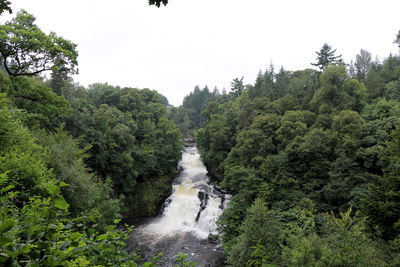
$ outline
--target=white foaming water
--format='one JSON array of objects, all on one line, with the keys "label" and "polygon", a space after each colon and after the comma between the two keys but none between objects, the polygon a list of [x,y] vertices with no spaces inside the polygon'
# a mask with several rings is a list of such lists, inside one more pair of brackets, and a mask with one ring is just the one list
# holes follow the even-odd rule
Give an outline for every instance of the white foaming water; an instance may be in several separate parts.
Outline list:
[{"label": "white foaming water", "polygon": [[207,238],[210,233],[216,234],[216,221],[221,214],[226,203],[223,203],[222,194],[216,192],[214,188],[208,184],[209,180],[206,169],[200,158],[199,154],[196,147],[190,147],[185,149],[182,155],[182,159],[178,165],[184,169],[180,175],[174,182],[172,195],[168,198],[167,203],[170,202],[168,206],[164,209],[162,216],[151,223],[142,228],[143,231],[161,236],[174,234],[182,232],[192,232],[199,238]]}]

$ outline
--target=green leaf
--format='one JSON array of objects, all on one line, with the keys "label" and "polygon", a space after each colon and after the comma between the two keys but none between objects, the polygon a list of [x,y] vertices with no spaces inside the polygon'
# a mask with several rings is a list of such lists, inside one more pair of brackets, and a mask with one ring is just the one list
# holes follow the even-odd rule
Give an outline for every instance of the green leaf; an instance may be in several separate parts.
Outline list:
[{"label": "green leaf", "polygon": [[66,183],[62,181],[63,182],[60,182],[58,186],[60,187],[64,187],[70,185]]},{"label": "green leaf", "polygon": [[81,237],[82,235],[82,234],[78,232],[75,232],[70,235],[70,239],[73,241],[75,241]]},{"label": "green leaf", "polygon": [[98,241],[105,240],[107,239],[107,235],[103,234],[98,236],[97,236],[96,240]]},{"label": "green leaf", "polygon": [[46,189],[52,196],[57,195],[61,194],[60,193],[60,190],[58,186],[53,184],[48,184],[46,188]]},{"label": "green leaf", "polygon": [[31,250],[31,249],[28,245],[24,245],[20,250],[23,254],[26,254],[30,252]]},{"label": "green leaf", "polygon": [[68,204],[64,198],[60,197],[59,197],[55,199],[54,200],[54,206],[66,212],[68,211],[69,204]]}]

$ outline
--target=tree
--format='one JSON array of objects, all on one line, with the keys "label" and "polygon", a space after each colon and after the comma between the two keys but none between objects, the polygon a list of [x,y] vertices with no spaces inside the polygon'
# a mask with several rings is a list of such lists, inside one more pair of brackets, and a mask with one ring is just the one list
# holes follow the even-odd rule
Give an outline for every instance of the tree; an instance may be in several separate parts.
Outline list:
[{"label": "tree", "polygon": [[212,94],[206,85],[202,90],[199,86],[196,86],[193,92],[186,96],[184,98],[182,106],[190,121],[193,129],[192,130],[200,128],[201,124],[203,123],[205,118],[202,114],[209,102],[216,100],[216,96],[213,92]]},{"label": "tree", "polygon": [[274,78],[275,83],[274,84],[273,89],[275,99],[277,99],[284,96],[286,93],[288,89],[288,85],[290,81],[290,74],[289,72],[284,70],[283,65],[280,69],[279,73],[276,74]]},{"label": "tree", "polygon": [[77,73],[77,61],[78,53],[76,50],[76,44],[57,36],[53,31],[48,36],[34,24],[36,20],[34,16],[23,10],[18,12],[16,17],[4,25],[0,25],[0,54],[2,58],[4,66],[8,74],[14,76],[28,75],[32,76],[48,70],[67,72],[65,73]]},{"label": "tree", "polygon": [[287,90],[289,94],[298,99],[302,107],[308,107],[309,102],[312,98],[314,93],[317,88],[316,79],[317,75],[317,71],[312,69],[308,69],[300,71],[296,71],[291,75]]},{"label": "tree", "polygon": [[168,0],[149,0],[149,5],[157,5],[155,6],[160,7],[160,6],[162,3],[165,7],[168,3]]},{"label": "tree", "polygon": [[385,239],[392,239],[400,234],[400,167],[400,127],[391,133],[392,140],[387,142],[386,143],[387,149],[383,158],[389,165],[383,170],[384,174],[381,176],[376,176],[375,180],[371,183],[369,185],[368,195],[363,200],[363,211],[368,217],[367,221],[371,228],[379,228],[381,236]]},{"label": "tree", "polygon": [[371,57],[371,53],[363,49],[361,49],[359,54],[356,56],[356,60],[354,65],[355,69],[355,73],[356,77],[359,81],[363,81],[366,78],[372,63]]},{"label": "tree", "polygon": [[159,96],[163,105],[166,106],[166,107],[170,105],[168,100],[167,97],[163,96],[165,95],[159,94]]},{"label": "tree", "polygon": [[342,62],[341,55],[337,56],[335,55],[336,51],[336,49],[332,50],[332,47],[325,43],[319,52],[316,52],[317,56],[316,60],[318,61],[315,63],[310,63],[314,66],[318,66],[321,71],[324,70],[325,66],[329,65],[330,64],[337,64]]},{"label": "tree", "polygon": [[297,219],[289,223],[289,229],[286,243],[283,248],[282,258],[283,262],[280,266],[396,266],[396,262],[391,261],[388,265],[384,255],[374,241],[370,239],[364,230],[364,219],[356,215],[351,217],[352,210],[341,213],[336,217],[332,214],[327,214],[323,215],[324,223],[319,230],[322,234],[316,235],[317,226],[316,224],[318,216],[312,215],[311,213],[297,207],[292,211]]},{"label": "tree", "polygon": [[12,10],[10,6],[8,5],[11,5],[11,2],[7,0],[0,0],[0,16],[4,11],[8,11],[11,15],[12,11]]},{"label": "tree", "polygon": [[108,179],[104,182],[90,172],[84,161],[89,156],[87,152],[91,146],[87,146],[83,149],[79,148],[79,141],[70,137],[64,129],[60,128],[54,133],[48,134],[43,131],[37,134],[39,137],[39,143],[46,147],[47,153],[43,161],[52,172],[58,181],[69,184],[60,191],[70,206],[70,211],[72,215],[77,216],[80,214],[85,214],[85,216],[95,216],[96,220],[102,227],[107,224],[111,224],[115,219],[120,218],[120,214],[121,204],[119,199],[112,199],[110,196],[112,192],[112,187],[111,180]]},{"label": "tree", "polygon": [[243,81],[244,77],[240,78],[242,79],[236,78],[231,82],[231,94],[235,95],[236,97],[240,96],[244,89]]},{"label": "tree", "polygon": [[398,34],[397,35],[397,39],[396,37],[395,43],[397,43],[400,49],[400,29]]},{"label": "tree", "polygon": [[257,97],[261,97],[266,96],[265,91],[265,85],[264,76],[261,70],[260,71],[258,74],[254,85],[249,88],[248,94],[250,99],[253,99]]},{"label": "tree", "polygon": [[381,97],[383,96],[385,86],[385,82],[384,79],[381,74],[382,65],[377,61],[376,61],[371,64],[371,67],[365,80],[364,81],[365,86],[368,90],[369,98],[371,99]]},{"label": "tree", "polygon": [[354,79],[350,79],[343,64],[340,64],[336,66],[327,66],[321,76],[321,88],[316,91],[310,103],[310,107],[320,114],[327,114],[332,113],[335,109],[337,111],[346,109],[360,111],[365,103],[367,96],[367,91],[363,84]]},{"label": "tree", "polygon": [[232,266],[260,266],[262,265],[256,265],[254,261],[257,254],[256,251],[261,249],[263,253],[262,266],[275,266],[277,265],[268,265],[268,263],[279,263],[280,255],[282,247],[281,245],[283,241],[282,225],[279,214],[274,210],[269,210],[266,203],[260,199],[256,199],[252,205],[248,210],[242,225],[242,232],[236,240],[231,248],[226,249],[228,263]]},{"label": "tree", "polygon": [[29,113],[29,120],[24,123],[31,127],[38,124],[42,127],[44,127],[48,130],[53,130],[58,127],[61,121],[70,115],[72,111],[70,103],[62,96],[56,94],[41,81],[30,77],[11,77],[12,86],[7,93],[9,97],[19,109],[23,109]]},{"label": "tree", "polygon": [[310,103],[311,107],[320,113],[331,113],[332,109],[342,109],[347,108],[346,101],[347,100],[343,90],[345,81],[349,79],[346,70],[343,64],[338,66],[328,66],[321,75],[320,80],[321,88],[316,91]]}]

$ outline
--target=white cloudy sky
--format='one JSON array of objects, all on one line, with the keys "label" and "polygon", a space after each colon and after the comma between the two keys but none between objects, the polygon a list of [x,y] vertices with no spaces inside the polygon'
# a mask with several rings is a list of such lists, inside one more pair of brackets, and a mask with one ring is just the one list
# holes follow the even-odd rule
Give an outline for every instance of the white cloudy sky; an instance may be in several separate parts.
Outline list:
[{"label": "white cloudy sky", "polygon": [[[272,62],[277,70],[282,64],[287,71],[308,68],[315,58],[315,52],[326,42],[342,54],[347,63],[363,48],[382,59],[391,53],[398,54],[398,47],[392,43],[400,27],[400,0],[338,0],[334,1],[312,0],[171,0],[167,7],[158,8],[148,6],[146,0],[11,0],[14,13],[23,8],[37,17],[37,23],[45,32],[54,31],[59,35],[78,44],[80,74],[73,79],[85,86],[97,82],[107,82],[114,85],[155,89],[167,97],[172,104],[180,105],[184,96],[188,94],[196,85],[223,88],[228,89],[233,78],[245,76],[245,83],[252,83],[260,69],[264,70]],[[10,18],[4,14],[2,20]]]}]

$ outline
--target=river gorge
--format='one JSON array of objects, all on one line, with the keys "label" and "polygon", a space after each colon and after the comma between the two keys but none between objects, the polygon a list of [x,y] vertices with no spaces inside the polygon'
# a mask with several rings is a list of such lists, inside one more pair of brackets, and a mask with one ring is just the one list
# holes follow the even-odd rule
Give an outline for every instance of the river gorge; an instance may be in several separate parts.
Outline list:
[{"label": "river gorge", "polygon": [[156,266],[173,266],[175,260],[179,253],[183,253],[188,255],[188,260],[195,262],[200,266],[221,266],[223,262],[223,256],[221,242],[217,235],[217,229],[216,222],[230,199],[230,195],[222,192],[216,183],[210,183],[210,179],[207,175],[207,171],[194,144],[186,146],[183,152],[181,161],[178,166],[181,170],[180,175],[173,181],[172,188],[172,195],[165,201],[163,211],[161,215],[155,218],[150,219],[145,223],[137,227],[133,232],[130,244],[130,249],[135,250],[145,260],[149,260],[160,252],[163,253]]}]

